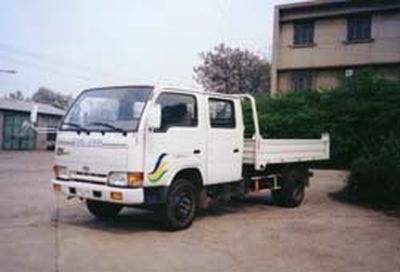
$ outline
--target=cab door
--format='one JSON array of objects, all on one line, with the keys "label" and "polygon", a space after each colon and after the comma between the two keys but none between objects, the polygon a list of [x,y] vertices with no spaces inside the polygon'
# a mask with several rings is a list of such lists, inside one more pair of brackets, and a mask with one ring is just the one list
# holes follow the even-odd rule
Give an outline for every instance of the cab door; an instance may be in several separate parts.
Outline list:
[{"label": "cab door", "polygon": [[156,103],[161,106],[161,128],[155,130],[147,133],[146,150],[146,164],[145,168],[146,180],[146,186],[158,186],[165,185],[170,182],[173,177],[179,170],[189,168],[196,168],[203,172],[205,168],[205,143],[206,139],[204,126],[204,122],[201,118],[203,110],[199,108],[199,100],[205,98],[196,94],[189,94],[170,91],[162,92],[156,99]]},{"label": "cab door", "polygon": [[207,160],[208,172],[208,176],[207,183],[211,184],[228,182],[240,180],[242,175],[243,122],[237,120],[242,120],[241,117],[242,116],[239,104],[233,100],[214,97],[209,97],[207,102],[208,116],[208,156]]}]

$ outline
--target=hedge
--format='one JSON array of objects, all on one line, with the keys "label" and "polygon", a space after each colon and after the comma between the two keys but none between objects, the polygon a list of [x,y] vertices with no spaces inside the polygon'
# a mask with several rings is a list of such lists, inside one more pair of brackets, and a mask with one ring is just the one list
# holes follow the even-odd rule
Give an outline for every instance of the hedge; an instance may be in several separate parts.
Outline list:
[{"label": "hedge", "polygon": [[[329,132],[331,137],[331,158],[328,162],[314,164],[314,166],[344,169],[350,169],[352,173],[349,182],[349,186],[357,185],[357,192],[361,194],[374,186],[384,186],[383,191],[395,192],[400,193],[399,185],[394,186],[394,179],[399,178],[398,168],[393,168],[393,164],[383,165],[378,169],[370,165],[380,159],[386,162],[394,160],[399,157],[400,149],[394,149],[389,153],[390,145],[396,143],[396,139],[400,139],[400,81],[394,81],[377,78],[372,75],[371,71],[364,71],[350,78],[343,79],[339,87],[331,90],[326,90],[319,92],[306,90],[284,94],[274,98],[265,95],[256,97],[259,114],[260,128],[264,137],[275,138],[308,138],[319,137],[322,132]],[[249,106],[245,104],[244,109],[245,121],[247,125],[246,134],[250,135],[252,131]],[[378,173],[394,173],[379,179]],[[369,195],[369,199],[373,196]]]}]

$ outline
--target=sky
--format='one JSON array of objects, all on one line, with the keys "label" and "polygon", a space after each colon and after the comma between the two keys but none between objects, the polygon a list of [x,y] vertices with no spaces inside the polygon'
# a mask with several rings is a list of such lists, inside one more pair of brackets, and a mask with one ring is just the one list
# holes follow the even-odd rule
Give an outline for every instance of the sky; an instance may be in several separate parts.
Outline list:
[{"label": "sky", "polygon": [[9,69],[18,71],[14,74],[0,73],[0,97],[12,91],[19,90],[29,97],[41,86],[66,94],[77,95],[81,90],[92,87],[144,83],[191,87],[198,87],[193,77],[193,67],[200,64],[199,53],[210,50],[221,42],[233,47],[245,48],[270,59],[272,47],[273,5],[299,1],[297,0],[117,0],[34,0],[0,0],[0,69]]}]

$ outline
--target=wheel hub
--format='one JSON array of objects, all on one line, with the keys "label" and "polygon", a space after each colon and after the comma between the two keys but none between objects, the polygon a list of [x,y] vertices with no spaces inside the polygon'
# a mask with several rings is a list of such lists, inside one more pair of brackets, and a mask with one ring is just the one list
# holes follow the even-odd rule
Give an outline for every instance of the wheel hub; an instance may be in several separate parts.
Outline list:
[{"label": "wheel hub", "polygon": [[293,198],[297,200],[298,200],[302,197],[303,189],[301,185],[298,185],[294,188],[293,193]]},{"label": "wheel hub", "polygon": [[182,220],[187,219],[191,212],[192,212],[193,206],[193,200],[190,194],[186,193],[182,193],[181,195],[177,196],[175,210],[175,212],[177,219]]}]

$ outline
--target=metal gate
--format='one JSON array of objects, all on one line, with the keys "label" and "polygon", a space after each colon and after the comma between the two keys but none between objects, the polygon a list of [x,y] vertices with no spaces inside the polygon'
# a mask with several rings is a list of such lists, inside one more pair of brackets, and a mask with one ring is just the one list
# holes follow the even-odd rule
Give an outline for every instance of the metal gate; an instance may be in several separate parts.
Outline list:
[{"label": "metal gate", "polygon": [[12,112],[5,112],[4,117],[4,123],[3,146],[3,150],[27,150],[34,149],[36,145],[36,136],[34,131],[30,130],[26,131],[21,135],[21,129],[23,122],[29,120],[29,116],[28,114]]}]

